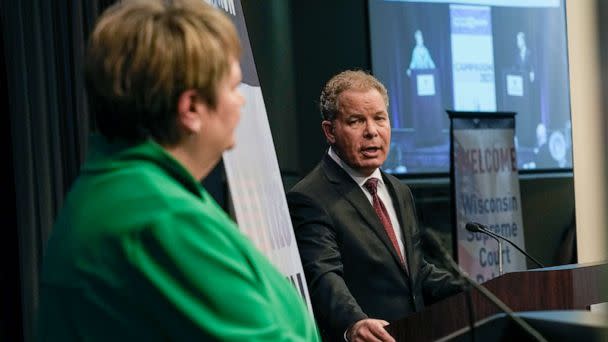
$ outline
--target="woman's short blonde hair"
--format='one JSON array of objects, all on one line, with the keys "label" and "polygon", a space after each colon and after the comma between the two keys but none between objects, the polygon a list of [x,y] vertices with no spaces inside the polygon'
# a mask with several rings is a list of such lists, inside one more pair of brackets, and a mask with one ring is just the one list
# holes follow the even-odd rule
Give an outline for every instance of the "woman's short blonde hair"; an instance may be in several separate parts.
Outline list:
[{"label": "woman's short blonde hair", "polygon": [[89,39],[85,64],[85,73],[89,105],[99,131],[108,138],[117,138],[131,141],[152,138],[161,143],[173,144],[179,141],[180,137],[176,121],[176,111],[178,98],[185,90],[195,89],[200,99],[213,108],[216,104],[218,85],[229,74],[232,58],[238,60],[240,53],[240,45],[237,31],[228,17],[202,0],[157,0],[131,1],[123,0],[105,11],[99,19]]}]

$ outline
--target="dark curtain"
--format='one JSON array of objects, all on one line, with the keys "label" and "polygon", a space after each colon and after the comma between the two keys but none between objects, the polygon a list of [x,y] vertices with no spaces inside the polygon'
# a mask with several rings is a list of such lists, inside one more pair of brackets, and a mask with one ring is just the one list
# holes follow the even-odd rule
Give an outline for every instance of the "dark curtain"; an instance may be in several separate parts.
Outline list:
[{"label": "dark curtain", "polygon": [[8,100],[4,105],[6,115],[3,129],[8,157],[9,173],[13,179],[6,180],[7,189],[4,193],[10,204],[6,216],[2,242],[2,319],[0,323],[0,340],[33,340],[38,302],[38,281],[44,247],[57,211],[61,207],[66,191],[76,176],[87,149],[86,141],[91,125],[86,105],[82,67],[86,39],[99,13],[114,1],[106,0],[66,1],[24,0],[20,1],[2,0],[0,5],[3,52],[2,92]]}]

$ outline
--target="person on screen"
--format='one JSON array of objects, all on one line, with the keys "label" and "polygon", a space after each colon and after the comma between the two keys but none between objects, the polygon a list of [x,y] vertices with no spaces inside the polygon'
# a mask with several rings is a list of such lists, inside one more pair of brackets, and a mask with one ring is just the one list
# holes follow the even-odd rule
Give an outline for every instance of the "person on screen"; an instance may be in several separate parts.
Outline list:
[{"label": "person on screen", "polygon": [[240,45],[236,29],[227,16],[200,0],[162,0],[130,1],[124,0],[109,8],[99,19],[89,40],[85,62],[85,74],[89,105],[99,131],[92,136],[88,157],[58,216],[45,252],[41,276],[38,340],[61,341],[85,340],[90,341],[319,341],[319,336],[313,320],[300,295],[284,276],[246,238],[200,183],[218,162],[223,152],[235,145],[235,130],[244,100],[239,90],[241,71],[239,63]]},{"label": "person on screen", "polygon": [[409,77],[411,74],[411,70],[422,69],[435,69],[435,64],[427,48],[424,44],[424,40],[422,32],[419,30],[415,30],[414,36],[416,44],[412,51],[411,60],[408,68],[406,72]]},{"label": "person on screen", "polygon": [[554,167],[558,167],[557,163],[551,155],[548,142],[548,138],[546,126],[542,122],[537,125],[536,130],[536,145],[534,149],[535,157],[534,163],[536,168],[543,167],[541,168]]},{"label": "person on screen", "polygon": [[516,57],[515,68],[516,70],[526,74],[530,82],[534,82],[535,78],[534,66],[532,59],[532,52],[528,47],[526,43],[526,35],[522,32],[518,32],[516,35],[516,40],[517,48],[518,52]]},{"label": "person on screen", "polygon": [[388,155],[391,136],[387,90],[376,78],[361,70],[347,70],[332,77],[325,85],[320,95],[321,127],[329,146],[320,163],[287,193],[287,198],[294,229],[308,284],[313,309],[323,336],[329,341],[394,341],[384,328],[391,321],[396,320],[423,309],[424,305],[460,291],[462,283],[445,270],[440,270],[424,260],[420,246],[421,237],[411,192],[407,185],[380,169]]}]

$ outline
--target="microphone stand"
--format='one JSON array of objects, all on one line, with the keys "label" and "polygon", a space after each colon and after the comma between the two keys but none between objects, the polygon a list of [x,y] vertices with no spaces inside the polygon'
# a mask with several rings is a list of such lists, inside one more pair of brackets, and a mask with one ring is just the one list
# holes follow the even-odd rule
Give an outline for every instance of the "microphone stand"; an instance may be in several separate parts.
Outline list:
[{"label": "microphone stand", "polygon": [[476,289],[492,302],[525,331],[530,335],[537,341],[547,342],[547,340],[536,330],[521,318],[515,315],[513,311],[503,302],[497,297],[484,287],[482,285],[478,284],[467,275],[453,262],[452,267],[458,268],[459,272],[464,280],[468,282],[472,286]]},{"label": "microphone stand", "polygon": [[[442,265],[454,268],[451,264],[453,261],[451,257],[441,242],[438,236],[430,229],[426,229],[423,233],[423,238],[425,238],[423,244],[428,244],[428,250],[434,250],[439,253]],[[468,282],[464,282],[462,286],[466,299],[466,303],[469,325],[471,333],[471,342],[476,342],[475,329],[475,316],[472,295],[472,290],[471,286]],[[463,277],[459,270],[455,272],[450,272],[456,277],[462,279]],[[447,262],[450,265],[446,265]]]},{"label": "microphone stand", "polygon": [[[547,341],[541,334],[522,319],[514,314],[514,313],[508,306],[492,293],[483,286],[479,284],[468,276],[452,258],[445,248],[441,243],[437,243],[436,246],[445,257],[448,262],[448,264],[459,276],[471,286],[478,290],[480,293],[488,299],[500,309],[510,318],[537,341],[545,342]],[[471,333],[474,337],[473,327],[471,327]],[[472,307],[472,303],[469,303]]]},{"label": "microphone stand", "polygon": [[499,274],[499,276],[502,276],[504,272],[503,271],[503,265],[502,246],[502,240],[495,237],[491,234],[488,234],[492,237],[497,241],[498,247]]}]

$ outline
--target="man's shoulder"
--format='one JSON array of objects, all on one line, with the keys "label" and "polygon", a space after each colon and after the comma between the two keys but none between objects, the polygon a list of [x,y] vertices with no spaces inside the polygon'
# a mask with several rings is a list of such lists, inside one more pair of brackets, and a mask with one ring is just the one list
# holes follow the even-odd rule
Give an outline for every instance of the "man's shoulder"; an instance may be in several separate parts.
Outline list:
[{"label": "man's shoulder", "polygon": [[321,163],[319,164],[305,176],[290,189],[287,194],[294,193],[313,194],[323,188],[328,186],[329,182],[322,169]]}]

